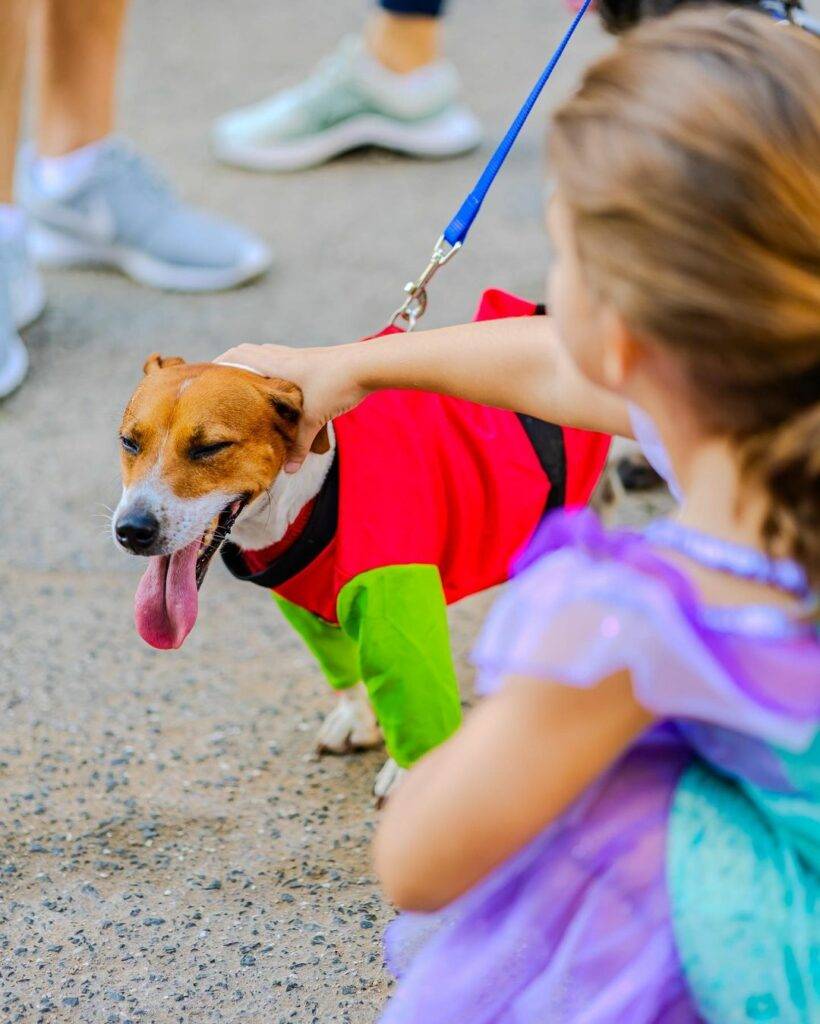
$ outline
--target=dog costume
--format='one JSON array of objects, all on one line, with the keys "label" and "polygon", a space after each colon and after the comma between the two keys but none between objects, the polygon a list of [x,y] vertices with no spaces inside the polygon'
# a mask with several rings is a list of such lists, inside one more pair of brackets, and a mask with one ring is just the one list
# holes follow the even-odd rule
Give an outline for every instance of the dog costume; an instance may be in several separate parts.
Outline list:
[{"label": "dog costume", "polygon": [[[313,652],[332,687],[342,689],[364,682],[389,753],[400,766],[408,766],[452,734],[460,724],[461,708],[448,635],[446,605],[507,580],[512,561],[529,540],[547,510],[586,503],[606,461],[608,436],[554,425],[529,417],[427,392],[385,391],[369,396],[358,407],[334,420],[336,455],[322,487],[279,542],[261,551],[244,551],[228,541],[221,554],[233,575],[271,590],[285,616]],[[543,308],[494,289],[483,295],[476,320],[543,314]]]}]

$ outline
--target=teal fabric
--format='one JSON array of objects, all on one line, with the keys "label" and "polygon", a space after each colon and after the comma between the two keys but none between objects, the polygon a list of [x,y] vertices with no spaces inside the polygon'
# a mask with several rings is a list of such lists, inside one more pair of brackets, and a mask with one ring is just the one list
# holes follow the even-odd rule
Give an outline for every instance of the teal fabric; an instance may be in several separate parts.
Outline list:
[{"label": "teal fabric", "polygon": [[772,749],[793,789],[793,793],[782,793],[749,787],[754,799],[788,834],[797,851],[820,875],[820,731],[808,751],[797,754],[781,748]]},{"label": "teal fabric", "polygon": [[[781,1024],[816,1024],[820,1019],[820,874],[796,850],[792,835],[769,816],[752,793],[697,760],[684,772],[677,789],[670,816],[667,867],[674,932],[687,982],[704,1020],[712,1024],[748,1024],[752,1022],[777,1022]],[[761,792],[760,797],[787,798]]]},{"label": "teal fabric", "polygon": [[431,565],[394,565],[368,571],[357,576],[340,591],[337,604],[338,618],[343,629],[358,645],[361,677],[383,732],[388,752],[400,766],[407,767],[450,736],[459,726],[461,719],[460,699],[451,652],[444,594],[438,569]]}]

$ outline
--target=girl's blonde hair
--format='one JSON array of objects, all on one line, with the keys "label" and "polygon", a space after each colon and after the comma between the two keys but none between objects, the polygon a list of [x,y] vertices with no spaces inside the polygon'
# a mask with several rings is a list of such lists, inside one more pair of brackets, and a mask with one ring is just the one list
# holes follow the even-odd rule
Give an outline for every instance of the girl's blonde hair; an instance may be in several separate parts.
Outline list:
[{"label": "girl's blonde hair", "polygon": [[820,40],[805,31],[747,11],[705,8],[683,11],[628,32],[618,49],[589,68],[577,93],[557,111],[551,139],[551,158],[562,196],[570,208],[582,271],[596,299],[613,304],[636,335],[674,351],[682,362],[694,399],[710,432],[728,437],[738,446],[746,479],[764,487],[769,505],[762,532],[768,545],[790,553],[804,564],[815,584],[820,580]]}]

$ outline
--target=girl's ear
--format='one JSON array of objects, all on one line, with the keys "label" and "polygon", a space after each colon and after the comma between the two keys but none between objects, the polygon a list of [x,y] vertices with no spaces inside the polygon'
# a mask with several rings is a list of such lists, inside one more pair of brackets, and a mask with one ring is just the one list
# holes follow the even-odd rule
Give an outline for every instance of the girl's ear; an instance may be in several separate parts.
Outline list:
[{"label": "girl's ear", "polygon": [[617,393],[623,392],[624,387],[636,366],[640,362],[643,350],[641,344],[628,327],[619,313],[611,309],[605,314],[603,328],[602,363],[602,375],[605,386]]}]

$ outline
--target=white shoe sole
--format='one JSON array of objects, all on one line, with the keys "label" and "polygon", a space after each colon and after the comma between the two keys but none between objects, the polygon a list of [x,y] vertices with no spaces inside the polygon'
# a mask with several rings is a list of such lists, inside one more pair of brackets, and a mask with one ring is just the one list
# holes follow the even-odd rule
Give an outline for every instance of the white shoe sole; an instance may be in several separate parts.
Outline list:
[{"label": "white shoe sole", "polygon": [[456,107],[424,122],[404,123],[378,115],[362,115],[350,119],[321,133],[299,140],[267,146],[239,139],[217,126],[213,134],[212,144],[215,155],[223,162],[246,169],[262,171],[296,171],[319,165],[350,150],[366,146],[375,146],[419,157],[444,158],[463,154],[477,147],[482,139],[482,130],[477,118],[465,107]]},{"label": "white shoe sole", "polygon": [[186,292],[210,292],[230,289],[254,279],[270,268],[273,256],[267,247],[261,245],[251,250],[242,262],[231,267],[217,268],[185,267],[166,263],[149,256],[143,252],[125,246],[91,242],[70,236],[38,224],[30,226],[29,245],[31,255],[40,266],[51,268],[90,267],[103,267],[116,269],[143,285],[163,290]]},{"label": "white shoe sole", "polygon": [[7,357],[0,367],[0,399],[8,396],[20,386],[27,375],[29,364],[28,353],[24,343],[14,334],[11,339]]},{"label": "white shoe sole", "polygon": [[17,330],[21,330],[31,325],[42,315],[46,304],[46,295],[42,280],[35,270],[26,274],[26,280],[21,287],[11,294],[11,302],[13,318]]}]

